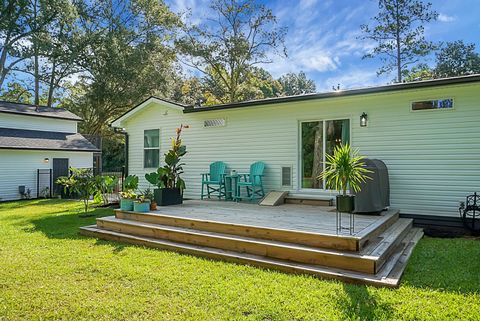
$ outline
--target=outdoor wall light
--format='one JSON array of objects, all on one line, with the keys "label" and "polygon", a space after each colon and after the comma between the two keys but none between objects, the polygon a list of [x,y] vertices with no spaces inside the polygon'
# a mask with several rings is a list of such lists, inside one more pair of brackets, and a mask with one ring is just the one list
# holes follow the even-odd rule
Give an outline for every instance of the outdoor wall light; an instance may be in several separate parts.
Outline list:
[{"label": "outdoor wall light", "polygon": [[367,127],[368,121],[368,117],[366,113],[364,111],[360,117],[360,126],[363,127]]},{"label": "outdoor wall light", "polygon": [[44,163],[49,163],[49,158],[44,158]]}]

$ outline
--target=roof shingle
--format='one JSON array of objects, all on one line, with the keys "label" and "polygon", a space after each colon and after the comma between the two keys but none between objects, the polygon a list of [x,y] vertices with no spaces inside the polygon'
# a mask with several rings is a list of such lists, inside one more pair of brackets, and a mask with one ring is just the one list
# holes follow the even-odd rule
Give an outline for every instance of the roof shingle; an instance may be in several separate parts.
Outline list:
[{"label": "roof shingle", "polygon": [[27,104],[3,101],[0,101],[0,112],[18,114],[33,116],[55,118],[69,120],[80,121],[83,119],[73,113],[62,108],[57,108],[42,106],[38,106]]},{"label": "roof shingle", "polygon": [[77,151],[89,151],[94,152],[99,150],[83,136],[77,133],[65,133],[17,129],[5,128],[0,128],[0,148],[5,149],[43,150],[54,150]]}]

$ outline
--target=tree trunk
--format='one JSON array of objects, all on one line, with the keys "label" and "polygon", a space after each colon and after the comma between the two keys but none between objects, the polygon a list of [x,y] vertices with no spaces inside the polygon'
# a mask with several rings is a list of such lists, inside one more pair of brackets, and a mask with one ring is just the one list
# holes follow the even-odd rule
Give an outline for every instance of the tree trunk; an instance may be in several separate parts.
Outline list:
[{"label": "tree trunk", "polygon": [[318,175],[319,176],[323,170],[323,126],[319,126],[323,122],[320,122],[315,129],[314,148],[314,153],[312,171],[312,188],[323,188],[323,182],[318,179]]},{"label": "tree trunk", "polygon": [[402,78],[401,53],[401,47],[400,30],[399,9],[399,5],[397,1],[396,6],[396,19],[397,23],[396,28],[396,35],[397,55],[397,82],[400,83],[402,82]]},{"label": "tree trunk", "polygon": [[47,105],[48,107],[52,107],[53,99],[53,94],[56,86],[55,83],[56,65],[56,60],[54,57],[52,64],[52,68],[50,80],[49,84],[48,95]]},{"label": "tree trunk", "polygon": [[[39,104],[39,93],[40,89],[39,78],[39,65],[38,48],[38,44],[37,37],[35,34],[33,38],[32,37],[33,42],[34,52],[34,104],[38,106]],[[38,7],[37,5],[37,1],[35,1],[33,10],[34,20],[33,25],[34,23],[34,30],[38,29],[37,28],[36,23],[37,25],[37,11]]]}]

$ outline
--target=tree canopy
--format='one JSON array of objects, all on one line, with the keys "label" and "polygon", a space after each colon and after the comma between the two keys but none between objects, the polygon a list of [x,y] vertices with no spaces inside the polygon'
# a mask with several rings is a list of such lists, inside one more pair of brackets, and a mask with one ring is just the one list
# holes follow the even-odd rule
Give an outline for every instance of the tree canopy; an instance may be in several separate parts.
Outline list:
[{"label": "tree canopy", "polygon": [[424,28],[423,24],[437,19],[438,14],[432,10],[431,3],[426,3],[416,0],[378,0],[379,12],[373,19],[372,24],[365,24],[360,27],[364,34],[362,38],[372,40],[377,44],[372,51],[364,56],[364,58],[372,58],[378,56],[384,65],[378,70],[378,74],[389,73],[395,70],[396,76],[396,82],[402,82],[403,74],[408,70],[409,66],[413,65],[419,62],[420,58],[424,57],[431,53],[436,47],[431,41],[427,41],[424,36]]}]

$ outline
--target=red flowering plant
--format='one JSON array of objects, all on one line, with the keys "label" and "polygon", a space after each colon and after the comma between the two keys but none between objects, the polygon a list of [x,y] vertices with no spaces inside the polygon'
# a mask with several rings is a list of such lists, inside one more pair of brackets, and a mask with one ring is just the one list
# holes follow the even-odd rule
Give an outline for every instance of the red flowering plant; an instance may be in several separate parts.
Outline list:
[{"label": "red flowering plant", "polygon": [[183,129],[189,128],[189,125],[181,124],[180,128],[176,128],[176,137],[172,138],[171,148],[165,155],[165,166],[158,168],[157,172],[150,173],[145,175],[148,182],[161,188],[170,188],[168,189],[179,188],[182,192],[185,188],[185,182],[180,176],[184,172],[182,167],[186,164],[181,162],[181,158],[187,153],[185,144],[183,146],[181,136]]}]

